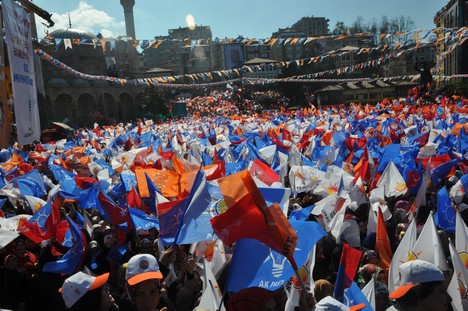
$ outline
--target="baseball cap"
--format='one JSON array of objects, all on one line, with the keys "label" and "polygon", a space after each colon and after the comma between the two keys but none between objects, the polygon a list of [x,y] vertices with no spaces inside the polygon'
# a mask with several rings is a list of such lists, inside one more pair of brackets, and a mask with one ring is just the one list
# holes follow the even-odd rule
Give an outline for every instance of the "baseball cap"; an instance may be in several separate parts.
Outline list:
[{"label": "baseball cap", "polygon": [[355,311],[360,310],[366,306],[366,304],[360,304],[353,306],[348,307],[342,303],[330,296],[327,296],[319,301],[316,305],[315,307],[315,311]]},{"label": "baseball cap", "polygon": [[414,260],[404,263],[399,267],[400,281],[400,287],[399,287],[389,295],[389,298],[394,299],[400,298],[403,296],[416,285],[422,283],[438,281],[445,281],[444,274],[438,267],[433,264],[426,261],[420,260]]},{"label": "baseball cap", "polygon": [[84,273],[80,271],[66,279],[63,285],[59,290],[61,293],[66,306],[69,308],[72,306],[89,291],[103,286],[107,281],[110,273],[106,273],[95,277]]},{"label": "baseball cap", "polygon": [[128,265],[126,273],[126,279],[129,285],[132,286],[149,279],[162,279],[163,277],[156,259],[153,255],[147,254],[140,254],[134,256],[128,261]]}]

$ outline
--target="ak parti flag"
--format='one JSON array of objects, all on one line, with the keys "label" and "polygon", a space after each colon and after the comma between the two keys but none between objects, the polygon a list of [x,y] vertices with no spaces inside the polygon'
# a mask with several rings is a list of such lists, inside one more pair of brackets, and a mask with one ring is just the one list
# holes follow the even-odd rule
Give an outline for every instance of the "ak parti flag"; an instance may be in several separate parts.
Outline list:
[{"label": "ak parti flag", "polygon": [[299,238],[277,203],[275,203],[268,207],[264,199],[248,171],[245,170],[221,179],[218,182],[222,194],[228,208],[227,211],[215,217],[210,220],[214,231],[225,244],[230,245],[243,238],[250,238],[258,240],[284,256],[288,259],[295,270],[298,270],[293,255],[298,239]]},{"label": "ak parti flag", "polygon": [[141,198],[145,198],[150,196],[150,192],[148,186],[145,174],[149,177],[156,187],[161,190],[162,195],[166,197],[177,197],[180,192],[180,175],[176,172],[167,170],[149,169],[136,169],[135,173],[137,181],[139,193]]},{"label": "ak parti flag", "polygon": [[381,261],[381,267],[388,271],[393,255],[391,247],[389,240],[385,222],[382,211],[378,206],[378,214],[377,227],[376,238],[375,251],[380,255]]}]

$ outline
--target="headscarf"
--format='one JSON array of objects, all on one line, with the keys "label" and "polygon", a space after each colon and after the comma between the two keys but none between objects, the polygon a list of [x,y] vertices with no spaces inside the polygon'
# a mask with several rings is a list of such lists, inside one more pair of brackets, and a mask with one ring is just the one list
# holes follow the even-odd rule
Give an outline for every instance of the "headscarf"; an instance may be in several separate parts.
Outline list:
[{"label": "headscarf", "polygon": [[361,266],[364,265],[365,265],[371,262],[371,260],[376,259],[380,262],[380,257],[378,253],[376,251],[372,250],[366,250],[362,256],[361,262]]},{"label": "headscarf", "polygon": [[358,273],[360,278],[367,284],[372,278],[373,276],[376,280],[377,279],[379,274],[384,271],[384,270],[376,265],[372,264],[365,264],[364,266],[360,268]]}]

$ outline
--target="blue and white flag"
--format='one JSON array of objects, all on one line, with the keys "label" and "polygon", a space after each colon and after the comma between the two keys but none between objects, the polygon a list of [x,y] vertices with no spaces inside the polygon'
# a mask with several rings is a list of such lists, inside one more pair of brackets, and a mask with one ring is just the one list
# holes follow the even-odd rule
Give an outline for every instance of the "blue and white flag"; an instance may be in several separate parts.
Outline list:
[{"label": "blue and white flag", "polygon": [[152,228],[157,228],[155,229],[159,230],[159,222],[158,218],[152,216],[147,214],[143,211],[135,208],[132,208],[128,207],[129,214],[132,221],[137,232],[141,230],[146,231]]},{"label": "blue and white flag", "polygon": [[214,201],[211,197],[206,179],[206,175],[202,170],[198,171],[193,184],[190,196],[187,202],[187,205],[181,218],[175,240],[175,244],[189,244],[202,241],[209,240],[216,238],[210,222],[210,219],[215,216],[213,210]]},{"label": "blue and white flag", "polygon": [[352,282],[350,287],[349,288],[345,290],[344,299],[344,304],[350,307],[355,306],[361,304],[365,304],[366,306],[358,310],[365,311],[373,311],[373,309],[367,299],[358,286],[355,282]]},{"label": "blue and white flag", "polygon": [[[294,271],[286,257],[279,254],[265,245],[253,239],[242,239],[237,242],[231,263],[227,284],[227,291],[237,292],[245,288],[252,287],[259,287],[273,291],[279,288],[294,275]],[[299,267],[305,263],[310,252],[319,239],[326,235],[325,231],[321,227],[318,223],[314,222],[296,221],[290,220],[292,227],[296,230],[298,237],[298,242],[293,256],[296,262]]]}]

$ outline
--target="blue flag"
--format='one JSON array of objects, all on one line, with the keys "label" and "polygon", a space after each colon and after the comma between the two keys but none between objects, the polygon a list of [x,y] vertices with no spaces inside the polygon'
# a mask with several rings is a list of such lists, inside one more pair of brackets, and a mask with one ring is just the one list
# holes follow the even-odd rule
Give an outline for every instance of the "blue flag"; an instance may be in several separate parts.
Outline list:
[{"label": "blue flag", "polygon": [[62,258],[56,261],[46,263],[43,268],[44,272],[56,273],[60,274],[71,275],[77,271],[81,263],[82,257],[84,253],[84,241],[83,236],[79,228],[73,221],[73,220],[67,217],[68,222],[73,241],[73,245]]},{"label": "blue flag", "polygon": [[307,207],[292,211],[290,214],[289,219],[292,220],[305,220],[310,215],[314,205],[310,205],[312,206]]},{"label": "blue flag", "polygon": [[46,231],[47,228],[45,226],[47,218],[49,217],[52,212],[52,207],[51,202],[48,202],[40,208],[28,221],[28,222],[33,223],[37,223],[37,225],[42,229],[40,230]]},{"label": "blue flag", "polygon": [[279,203],[278,204],[283,211],[287,211],[289,204],[289,199],[291,192],[290,188],[281,188],[259,187],[260,192],[265,200],[265,201],[268,207],[269,206],[275,203]]},{"label": "blue flag", "polygon": [[[252,287],[261,287],[265,289],[273,291],[279,288],[294,275],[294,271],[286,257],[279,254],[257,240],[251,239],[242,239],[237,242],[231,263],[227,284],[227,291],[237,292],[245,288]],[[292,227],[296,230],[298,237],[298,242],[293,256],[299,268],[305,263],[310,252],[319,239],[326,235],[325,231],[321,227],[318,223],[314,222],[296,221],[290,221]]]},{"label": "blue flag", "polygon": [[206,179],[206,175],[203,171],[199,170],[196,175],[188,201],[184,211],[179,221],[179,225],[174,244],[188,244],[212,239],[216,237],[210,222],[210,219],[215,216],[212,206],[214,202],[211,197]]},{"label": "blue flag", "polygon": [[395,161],[399,159],[400,153],[400,148],[401,148],[400,144],[390,144],[385,147],[381,159],[379,159],[379,165],[377,169],[377,172],[383,172],[389,162],[392,161],[395,163]]},{"label": "blue flag", "polygon": [[137,187],[137,181],[136,177],[134,173],[121,173],[120,176],[121,181],[125,188],[126,192],[128,192]]},{"label": "blue flag", "polygon": [[446,187],[444,186],[438,191],[437,196],[437,210],[434,216],[435,224],[440,228],[447,232],[451,233],[455,233],[455,223],[456,217],[454,209],[452,206]]},{"label": "blue flag", "polygon": [[431,177],[434,187],[436,187],[439,182],[440,178],[444,177],[451,172],[454,167],[459,163],[460,159],[454,159],[452,160],[444,163],[434,168],[431,172]]},{"label": "blue flag", "polygon": [[365,311],[373,311],[373,309],[370,304],[369,302],[356,283],[353,281],[348,289],[345,290],[344,299],[344,304],[350,307],[355,306],[359,304],[365,304],[366,306],[358,310]]},{"label": "blue flag", "polygon": [[90,209],[97,208],[97,204],[99,191],[100,191],[98,183],[94,183],[91,187],[85,190],[80,191],[79,201],[80,203],[80,207],[86,209]]},{"label": "blue flag", "polygon": [[49,168],[52,172],[56,180],[61,183],[63,181],[67,179],[72,179],[72,181],[75,177],[75,175],[74,173],[67,170],[61,166],[51,163],[48,164]]},{"label": "blue flag", "polygon": [[131,249],[131,245],[130,242],[129,242],[122,245],[111,249],[106,257],[107,260],[111,260],[115,262],[120,265],[122,262],[125,254]]},{"label": "blue flag", "polygon": [[145,176],[148,188],[149,194],[148,207],[151,213],[157,214],[157,193],[161,193],[161,192],[154,183],[149,176],[145,173]]},{"label": "blue flag", "polygon": [[158,204],[158,214],[160,229],[160,239],[164,246],[173,244],[175,239],[178,228],[178,224],[181,216],[184,211],[188,197],[180,200],[167,202]]},{"label": "blue flag", "polygon": [[22,195],[30,195],[39,198],[47,194],[45,186],[43,182],[41,174],[39,173],[37,169],[35,169],[27,173],[16,178],[13,182],[19,188]]},{"label": "blue flag", "polygon": [[141,230],[146,231],[152,228],[157,228],[155,229],[159,230],[159,222],[158,218],[152,216],[147,214],[141,210],[134,208],[132,208],[128,207],[129,214],[132,221],[134,225],[136,231],[137,231]]}]

